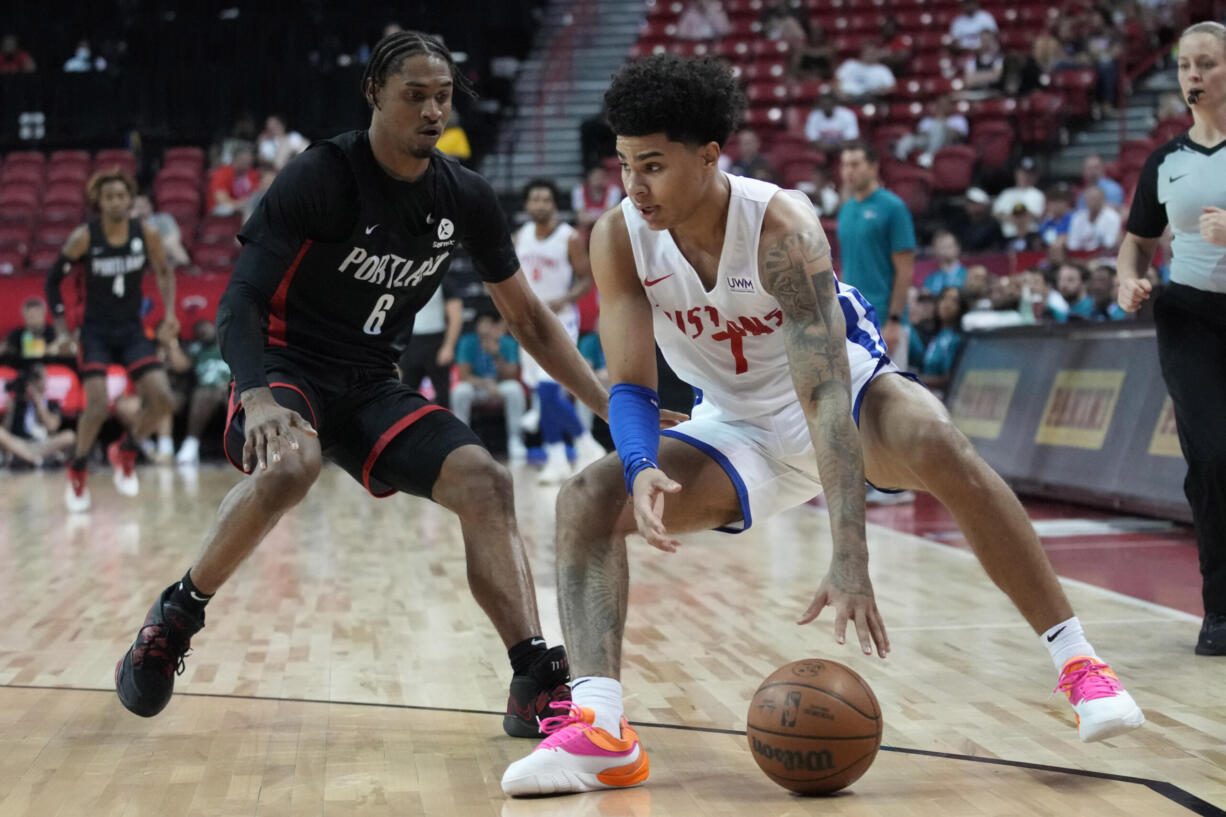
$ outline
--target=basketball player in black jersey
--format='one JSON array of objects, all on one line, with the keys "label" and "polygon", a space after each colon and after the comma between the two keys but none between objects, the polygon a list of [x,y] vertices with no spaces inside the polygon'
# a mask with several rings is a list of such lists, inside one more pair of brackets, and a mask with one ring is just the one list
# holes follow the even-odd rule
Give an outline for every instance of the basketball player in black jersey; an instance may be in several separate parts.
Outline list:
[{"label": "basketball player in black jersey", "polygon": [[504,729],[513,736],[537,737],[537,718],[557,696],[567,695],[567,664],[563,647],[546,648],[540,629],[531,573],[515,522],[511,479],[464,423],[396,379],[395,362],[410,334],[415,313],[439,286],[457,244],[465,245],[497,306],[520,343],[569,390],[604,417],[608,396],[551,311],[534,296],[521,270],[494,192],[485,180],[434,149],[451,110],[453,92],[469,90],[443,43],[432,36],[402,30],[377,44],[363,79],[363,93],[372,110],[371,127],[317,143],[285,167],[239,234],[244,247],[219,309],[220,347],[235,376],[224,448],[233,464],[250,474],[226,496],[197,563],[156,600],[132,647],[115,668],[121,702],[136,715],[153,716],[167,704],[192,636],[204,625],[205,604],[287,510],[303,500],[326,458],[343,467],[375,497],[403,492],[431,499],[458,514],[465,543],[470,589],[508,648],[513,677]]},{"label": "basketball player in black jersey", "polygon": [[140,487],[134,470],[140,442],[154,432],[160,420],[173,410],[173,395],[153,341],[146,334],[141,320],[142,280],[148,265],[153,267],[167,318],[176,334],[179,326],[174,316],[175,280],[156,230],[128,216],[137,185],[131,177],[117,169],[96,173],[87,184],[88,199],[100,211],[99,219],[79,226],[69,237],[46,279],[46,298],[54,316],[57,331],[61,337],[68,333],[60,285],[75,263],[84,261],[83,279],[80,288],[85,302],[79,340],[79,369],[86,393],[86,406],[78,421],[75,455],[69,464],[65,501],[70,511],[88,511],[90,499],[87,483],[87,457],[108,414],[107,367],[112,364],[123,364],[141,399],[141,411],[123,437],[107,448],[118,492],[135,497]]}]

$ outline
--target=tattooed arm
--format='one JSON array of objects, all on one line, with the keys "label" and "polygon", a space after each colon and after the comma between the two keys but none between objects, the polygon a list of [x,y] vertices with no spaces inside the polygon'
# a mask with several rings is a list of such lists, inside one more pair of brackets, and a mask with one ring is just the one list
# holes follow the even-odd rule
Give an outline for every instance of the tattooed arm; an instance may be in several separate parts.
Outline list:
[{"label": "tattooed arm", "polygon": [[865,529],[865,480],[860,438],[853,419],[849,364],[846,349],[846,329],[831,261],[829,243],[814,213],[783,195],[776,195],[768,207],[759,252],[760,277],[765,289],[777,299],[784,316],[783,332],[793,383],[806,417],[829,510],[833,542],[831,567],[813,602],[799,623],[811,622],[827,604],[836,608],[835,633],[842,644],[848,619],[854,620],[863,651],[872,654],[871,636],[883,658],[889,645],[875,603],[867,568],[868,562]]}]

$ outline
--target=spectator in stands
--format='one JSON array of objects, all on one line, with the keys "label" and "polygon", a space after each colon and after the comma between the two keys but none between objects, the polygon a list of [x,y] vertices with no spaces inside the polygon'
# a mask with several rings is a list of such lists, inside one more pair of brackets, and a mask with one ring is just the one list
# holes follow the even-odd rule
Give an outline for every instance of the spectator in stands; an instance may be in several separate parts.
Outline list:
[{"label": "spectator in stands", "polygon": [[1086,39],[1087,53],[1095,69],[1096,77],[1095,104],[1091,112],[1096,119],[1105,114],[1114,113],[1117,98],[1120,73],[1120,65],[1124,52],[1124,48],[1121,34],[1100,17],[1094,32]]},{"label": "spectator in stands", "polygon": [[308,147],[309,141],[300,132],[288,130],[284,120],[279,114],[267,116],[263,130],[258,137],[257,148],[260,162],[279,172],[290,159],[302,152]]},{"label": "spectator in stands", "polygon": [[178,465],[192,465],[199,462],[199,441],[213,419],[225,410],[231,371],[222,356],[218,342],[216,328],[211,320],[199,320],[193,327],[193,340],[186,350],[191,360],[195,379],[188,405],[186,435],[175,458]]},{"label": "spectator in stands", "polygon": [[182,233],[175,218],[171,213],[153,211],[152,203],[147,195],[142,194],[134,197],[131,212],[132,217],[148,223],[156,230],[161,240],[168,264],[174,269],[191,263],[190,257],[182,242]]},{"label": "spectator in stands", "polygon": [[236,214],[245,214],[251,202],[252,198],[261,186],[261,175],[254,165],[255,154],[251,146],[247,145],[235,150],[233,161],[214,170],[210,176],[207,194],[208,212],[214,215],[226,216]]},{"label": "spectator in stands", "polygon": [[991,309],[991,304],[990,298],[991,276],[986,266],[979,264],[968,266],[962,290],[972,309]]},{"label": "spectator in stands", "polygon": [[0,74],[29,73],[35,72],[37,67],[35,61],[29,53],[20,48],[18,38],[12,34],[5,34],[0,40]]},{"label": "spectator in stands", "polygon": [[1044,217],[1037,229],[1050,253],[1054,253],[1054,257],[1062,258],[1073,213],[1072,193],[1067,184],[1059,182],[1048,189],[1046,196],[1046,205]]},{"label": "spectator in stands", "polygon": [[[164,317],[156,327],[155,338],[158,356],[165,366],[172,396],[172,410],[163,415],[156,428],[156,433],[141,442],[141,449],[149,460],[160,465],[171,464],[175,456],[173,438],[174,417],[180,414],[187,402],[191,386],[192,359],[182,346],[177,333],[177,322],[173,327]],[[127,427],[132,427],[138,420],[140,409],[140,397],[132,392],[120,397],[115,406],[116,414]]]},{"label": "spectator in stands", "polygon": [[518,345],[506,330],[503,320],[495,313],[480,313],[476,320],[475,330],[462,336],[457,347],[456,358],[460,379],[451,391],[451,409],[460,420],[471,426],[471,413],[474,402],[496,405],[500,403],[504,411],[508,457],[513,462],[523,462],[526,458],[526,448],[523,442],[522,420],[526,401],[524,388],[519,379]]},{"label": "spectator in stands", "polygon": [[845,106],[839,105],[836,95],[829,90],[824,90],[819,96],[816,106],[808,115],[805,126],[805,136],[815,149],[827,153],[839,151],[844,143],[858,139],[860,135],[858,120],[854,111]]},{"label": "spectator in stands", "polygon": [[3,416],[2,426],[6,436],[16,438],[22,444],[9,447],[15,455],[33,465],[40,465],[47,462],[62,463],[64,456],[75,446],[75,432],[62,429],[61,411],[58,402],[46,399],[46,370],[40,362],[28,366],[23,374],[9,384],[8,404]]},{"label": "spectator in stands", "polygon": [[438,150],[463,162],[467,162],[472,156],[472,150],[465,130],[462,126],[461,116],[458,111],[453,108],[443,132],[436,145]]},{"label": "spectator in stands", "polygon": [[1048,26],[1041,31],[1035,38],[1032,45],[1030,57],[1030,62],[1037,74],[1049,74],[1054,70],[1057,63],[1064,54],[1064,49],[1060,41],[1056,36],[1052,27]]},{"label": "spectator in stands", "polygon": [[1019,307],[1026,323],[1037,321],[1063,323],[1067,321],[1069,308],[1065,299],[1052,285],[1055,280],[1054,271],[1048,271],[1042,268],[1035,267],[1025,271],[1019,275],[1021,286],[1021,303]]},{"label": "spectator in stands", "polygon": [[1115,208],[1106,206],[1106,195],[1104,189],[1098,186],[1087,187],[1083,195],[1086,207],[1075,212],[1070,222],[1067,247],[1071,251],[1101,251],[1105,253],[1113,253],[1121,239],[1121,216]]},{"label": "spectator in stands", "polygon": [[1014,206],[1009,218],[1002,227],[1002,231],[1006,230],[1013,235],[1007,238],[1005,244],[1006,253],[1043,251],[1045,247],[1037,228],[1037,220],[1024,203],[1018,201]]},{"label": "spectator in stands", "polygon": [[615,136],[607,122],[605,109],[602,104],[601,110],[594,115],[583,120],[580,126],[580,142],[583,166],[590,167],[602,164],[605,159],[616,157]]},{"label": "spectator in stands", "polygon": [[880,51],[873,42],[863,44],[858,58],[849,58],[840,65],[836,73],[840,96],[845,100],[872,100],[891,93],[895,89],[896,81],[890,69],[880,61]]},{"label": "spectator in stands", "polygon": [[820,218],[826,218],[835,216],[840,208],[841,200],[839,193],[832,180],[824,167],[814,164],[811,179],[797,183],[797,189],[809,196]]},{"label": "spectator in stands", "polygon": [[1160,95],[1155,112],[1156,124],[1161,124],[1168,121],[1185,119],[1189,113],[1185,98],[1176,92],[1168,92]]},{"label": "spectator in stands", "polygon": [[812,78],[827,79],[832,77],[836,53],[825,28],[816,20],[802,20],[801,24],[805,32],[805,39],[799,45],[794,45],[789,57],[788,69],[791,76],[798,79]]},{"label": "spectator in stands", "polygon": [[1117,279],[1116,270],[1113,266],[1105,264],[1098,264],[1091,271],[1087,292],[1093,303],[1093,308],[1090,315],[1091,320],[1104,321],[1118,321],[1128,319],[1128,314],[1117,304]]},{"label": "spectator in stands", "polygon": [[972,187],[965,193],[964,219],[956,233],[963,250],[971,253],[992,252],[1000,251],[1004,242],[1003,232],[1000,224],[991,213],[991,197],[980,188]]},{"label": "spectator in stands", "polygon": [[943,388],[948,385],[950,372],[964,337],[961,321],[968,310],[967,300],[956,287],[947,287],[939,295],[936,308],[939,330],[926,347],[920,372],[921,380],[931,388]]},{"label": "spectator in stands", "polygon": [[734,175],[767,180],[775,175],[775,168],[766,156],[761,153],[761,141],[756,132],[747,128],[740,131],[737,135],[738,156],[732,163],[728,171]]},{"label": "spectator in stands", "polygon": [[857,288],[875,310],[887,348],[901,360],[906,358],[906,340],[903,323],[907,292],[913,278],[916,241],[912,217],[900,197],[880,186],[878,157],[874,148],[863,142],[854,142],[845,147],[840,158],[845,193],[844,203],[838,214],[838,233],[844,281]]},{"label": "spectator in stands", "polygon": [[928,114],[918,122],[916,133],[904,135],[895,146],[896,158],[903,162],[915,150],[922,151],[916,162],[923,167],[931,167],[935,153],[943,147],[965,140],[969,133],[969,124],[965,116],[956,112],[952,98],[946,95],[937,98],[930,103]]},{"label": "spectator in stands", "polygon": [[887,66],[896,77],[907,73],[912,54],[912,49],[910,40],[899,32],[897,20],[894,16],[886,16],[882,23],[880,59],[883,64]]},{"label": "spectator in stands", "polygon": [[1102,158],[1095,153],[1086,157],[1083,162],[1083,173],[1082,177],[1083,189],[1077,201],[1076,209],[1081,210],[1087,207],[1085,192],[1089,187],[1098,187],[1103,191],[1106,203],[1113,207],[1121,207],[1124,202],[1124,192],[1122,186],[1116,181],[1104,175],[1104,164]]},{"label": "spectator in stands", "polygon": [[931,251],[938,264],[937,269],[924,278],[921,289],[929,294],[938,295],[948,287],[962,288],[968,272],[960,260],[961,248],[956,237],[947,230],[941,230],[934,234]]},{"label": "spectator in stands", "polygon": [[601,165],[594,165],[586,170],[584,181],[572,188],[571,205],[576,216],[577,226],[582,229],[589,228],[605,210],[617,204],[622,199],[622,191],[616,186],[609,183],[607,170]]},{"label": "spectator in stands", "polygon": [[90,42],[86,39],[80,39],[74,53],[64,64],[63,68],[64,72],[73,73],[84,73],[94,71],[105,71],[107,67],[107,61],[100,55],[96,56],[92,54]]},{"label": "spectator in stands", "polygon": [[1023,157],[1015,168],[1015,185],[1002,191],[997,197],[993,205],[993,214],[1001,222],[1003,234],[1009,239],[1016,235],[1012,219],[1015,207],[1020,202],[1035,220],[1043,218],[1046,206],[1046,196],[1036,185],[1038,175],[1036,161],[1030,157]]},{"label": "spectator in stands", "polygon": [[922,369],[924,355],[928,345],[935,336],[938,330],[936,311],[937,295],[924,291],[916,292],[909,306],[910,332],[908,350],[908,370],[918,371]]},{"label": "spectator in stands", "polygon": [[23,326],[10,331],[0,346],[0,356],[15,356],[25,359],[34,359],[70,353],[71,340],[67,336],[57,340],[55,329],[46,321],[47,311],[46,302],[39,296],[29,296],[22,305]]},{"label": "spectator in stands", "polygon": [[731,31],[731,24],[720,0],[689,0],[678,21],[676,35],[679,39],[695,41],[708,41],[722,39]]},{"label": "spectator in stands", "polygon": [[998,26],[993,16],[988,12],[980,8],[977,0],[963,0],[959,14],[951,22],[949,33],[955,44],[961,49],[967,51],[975,51],[981,46],[981,35],[985,32],[998,32]]},{"label": "spectator in stands", "polygon": [[963,80],[966,90],[973,93],[964,93],[962,96],[978,98],[985,96],[987,92],[995,92],[1004,90],[1006,61],[1005,55],[1000,45],[999,37],[995,31],[984,31],[980,36],[980,44],[973,54],[968,57],[964,64]]},{"label": "spectator in stands", "polygon": [[778,0],[774,4],[765,7],[760,18],[762,35],[770,40],[781,40],[788,43],[792,51],[802,48],[807,40],[806,22],[799,13],[787,0]]},{"label": "spectator in stands", "polygon": [[1068,305],[1068,315],[1070,319],[1089,319],[1092,315],[1095,303],[1088,293],[1088,285],[1090,278],[1090,270],[1079,262],[1067,261],[1059,266],[1057,273],[1057,289]]}]

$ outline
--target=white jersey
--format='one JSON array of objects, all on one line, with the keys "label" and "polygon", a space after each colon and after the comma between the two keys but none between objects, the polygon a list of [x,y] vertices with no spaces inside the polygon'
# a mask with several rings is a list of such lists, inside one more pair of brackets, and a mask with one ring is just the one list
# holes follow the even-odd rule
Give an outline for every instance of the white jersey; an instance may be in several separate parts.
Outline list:
[{"label": "white jersey", "polygon": [[[537,238],[535,224],[530,221],[517,230],[514,237],[515,250],[530,286],[539,299],[546,303],[565,296],[572,286],[574,274],[569,257],[569,240],[576,231],[570,224],[559,223],[554,231],[544,239]],[[552,382],[552,378],[525,352],[521,350],[521,375],[525,383],[533,387],[543,380]],[[578,310],[573,303],[555,313],[572,340],[578,342]]]},{"label": "white jersey", "polygon": [[[726,420],[773,414],[797,402],[782,333],[783,315],[777,300],[764,289],[758,271],[758,251],[766,205],[781,188],[758,180],[725,174],[731,187],[725,238],[713,289],[708,292],[667,231],[652,231],[628,198],[621,203],[639,277],[653,309],[655,338],[673,372],[700,392],[693,413],[695,418],[713,411]],[[838,282],[839,299],[847,326],[848,351],[852,368],[872,375],[887,358],[870,306],[853,287]],[[783,191],[810,206],[807,197],[797,191]]]}]

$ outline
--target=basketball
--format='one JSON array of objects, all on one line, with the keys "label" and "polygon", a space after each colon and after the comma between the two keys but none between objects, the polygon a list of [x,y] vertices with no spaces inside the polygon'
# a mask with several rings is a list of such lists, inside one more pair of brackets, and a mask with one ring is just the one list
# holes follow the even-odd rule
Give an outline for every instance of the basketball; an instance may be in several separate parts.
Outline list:
[{"label": "basketball", "polygon": [[883,718],[876,697],[867,683],[854,671],[835,661],[807,659],[789,663],[768,676],[753,695],[747,718],[747,738],[754,760],[770,779],[784,788],[805,795],[829,794],[851,785],[871,766],[881,744]]}]

